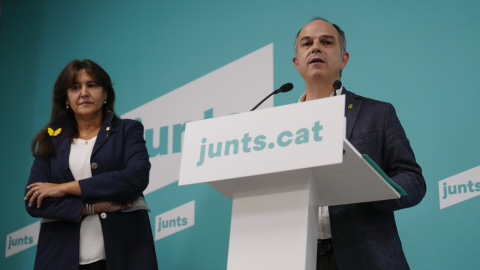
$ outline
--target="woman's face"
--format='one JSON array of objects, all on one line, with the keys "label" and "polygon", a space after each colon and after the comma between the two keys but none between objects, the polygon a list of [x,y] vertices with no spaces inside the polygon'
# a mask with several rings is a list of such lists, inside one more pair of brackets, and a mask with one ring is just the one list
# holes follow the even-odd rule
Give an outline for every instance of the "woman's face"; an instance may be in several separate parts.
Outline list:
[{"label": "woman's face", "polygon": [[104,102],[107,98],[107,93],[102,87],[97,85],[97,84],[89,74],[84,70],[80,70],[77,75],[76,80],[72,87],[67,89],[67,97],[66,104],[71,108],[74,113],[76,118],[80,117],[86,120],[93,119],[97,117],[102,117],[102,107]]}]

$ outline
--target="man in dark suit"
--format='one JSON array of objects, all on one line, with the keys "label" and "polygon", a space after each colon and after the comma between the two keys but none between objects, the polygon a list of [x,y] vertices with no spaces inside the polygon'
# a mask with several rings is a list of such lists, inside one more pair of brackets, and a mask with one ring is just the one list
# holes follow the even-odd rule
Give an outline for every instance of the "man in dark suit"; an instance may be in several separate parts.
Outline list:
[{"label": "man in dark suit", "polygon": [[[346,94],[345,114],[347,121],[346,137],[360,153],[369,155],[390,178],[406,191],[407,195],[398,199],[327,207],[319,207],[319,222],[317,256],[317,269],[389,269],[409,269],[397,230],[393,211],[417,205],[426,194],[426,185],[420,167],[417,163],[409,142],[392,105],[357,95],[341,87],[335,94]],[[333,82],[340,79],[342,71],[349,59],[349,54],[346,50],[345,34],[339,27],[321,18],[311,21],[299,31],[295,40],[295,55],[293,63],[305,81],[306,93],[300,98],[300,102],[329,97],[334,93]]]}]

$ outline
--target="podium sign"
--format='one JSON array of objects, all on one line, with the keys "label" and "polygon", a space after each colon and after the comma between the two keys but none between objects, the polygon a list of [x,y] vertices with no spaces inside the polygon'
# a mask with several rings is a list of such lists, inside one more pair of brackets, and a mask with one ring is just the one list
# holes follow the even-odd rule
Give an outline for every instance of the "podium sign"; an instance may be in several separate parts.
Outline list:
[{"label": "podium sign", "polygon": [[181,166],[179,181],[180,185],[199,183],[260,175],[298,169],[315,167],[338,163],[342,162],[343,139],[345,132],[344,108],[345,98],[344,95],[322,100],[317,100],[256,111],[187,123],[184,137]]},{"label": "podium sign", "polygon": [[278,270],[315,269],[316,261],[318,218],[318,207],[332,205],[400,198],[398,193],[367,160],[363,158],[345,138],[345,95],[329,98],[187,123],[184,137],[179,185],[207,183],[232,200],[232,213],[227,270],[273,269]]}]

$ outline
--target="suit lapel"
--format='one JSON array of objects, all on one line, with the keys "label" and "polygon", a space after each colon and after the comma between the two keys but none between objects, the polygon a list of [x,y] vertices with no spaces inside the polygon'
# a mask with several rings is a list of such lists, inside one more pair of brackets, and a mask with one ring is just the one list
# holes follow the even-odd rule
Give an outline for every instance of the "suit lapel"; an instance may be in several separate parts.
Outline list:
[{"label": "suit lapel", "polygon": [[65,137],[61,136],[63,137],[51,137],[53,143],[55,147],[56,151],[58,157],[57,158],[58,165],[55,165],[60,167],[66,178],[66,181],[73,181],[75,180],[72,173],[71,172],[69,166],[69,159],[71,142],[71,138],[69,137]]},{"label": "suit lapel", "polygon": [[[348,91],[344,88],[341,94],[346,96],[345,105],[346,129],[346,136],[347,140],[351,140],[350,139],[354,125],[355,127],[355,122],[362,103],[362,102],[358,95]],[[344,207],[343,205],[338,205],[336,206],[329,206],[330,218],[331,222],[335,222],[336,218],[336,214],[340,211],[340,209]]]},{"label": "suit lapel", "polygon": [[346,130],[346,139],[350,139],[355,122],[362,103],[361,99],[359,99],[357,95],[344,89],[345,90],[341,93],[346,95],[345,114],[346,119],[347,123]]},{"label": "suit lapel", "polygon": [[92,151],[92,156],[93,158],[102,146],[103,146],[110,136],[111,132],[113,131],[113,127],[111,123],[113,118],[113,114],[109,111],[107,111],[105,116],[101,127],[98,133],[96,141],[94,147]]}]

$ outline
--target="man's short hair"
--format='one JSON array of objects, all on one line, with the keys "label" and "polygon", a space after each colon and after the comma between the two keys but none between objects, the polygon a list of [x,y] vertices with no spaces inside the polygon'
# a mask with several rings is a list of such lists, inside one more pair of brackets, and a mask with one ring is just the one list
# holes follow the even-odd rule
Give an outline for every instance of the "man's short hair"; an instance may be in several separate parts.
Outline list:
[{"label": "man's short hair", "polygon": [[[346,40],[344,31],[337,25],[330,22],[326,19],[321,17],[314,17],[310,22],[317,20],[325,21],[326,22],[331,24],[337,31],[339,35],[339,40],[341,52],[342,57],[346,51]],[[295,56],[297,54],[298,48],[297,40],[300,33],[303,28],[303,26],[298,32],[295,38],[294,47]]]}]

